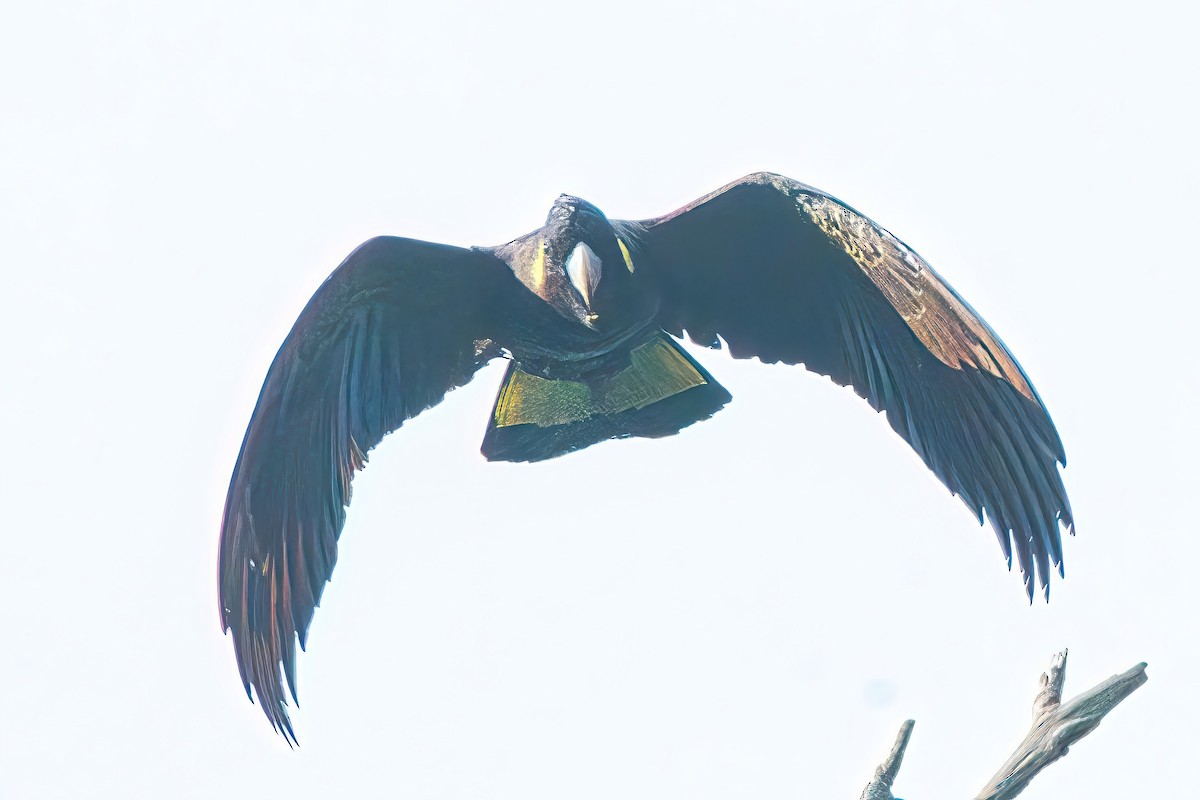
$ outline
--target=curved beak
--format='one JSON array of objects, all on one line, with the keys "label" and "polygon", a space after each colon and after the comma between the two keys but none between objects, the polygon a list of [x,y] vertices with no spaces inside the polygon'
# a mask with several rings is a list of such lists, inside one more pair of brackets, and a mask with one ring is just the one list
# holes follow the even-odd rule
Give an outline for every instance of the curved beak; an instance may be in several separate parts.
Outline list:
[{"label": "curved beak", "polygon": [[592,297],[600,280],[602,264],[601,260],[587,244],[580,242],[571,253],[566,262],[565,271],[571,283],[583,300],[586,307],[590,310]]}]

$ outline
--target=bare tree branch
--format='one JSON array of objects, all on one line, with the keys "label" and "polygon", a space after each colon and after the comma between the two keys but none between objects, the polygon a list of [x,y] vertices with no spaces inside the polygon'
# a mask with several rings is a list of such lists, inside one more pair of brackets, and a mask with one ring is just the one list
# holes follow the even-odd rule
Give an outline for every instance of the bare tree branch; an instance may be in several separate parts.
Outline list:
[{"label": "bare tree branch", "polygon": [[1142,662],[1123,673],[1113,676],[1065,704],[1061,704],[1062,689],[1065,679],[1067,653],[1065,649],[1054,657],[1049,671],[1041,676],[1042,690],[1035,700],[1033,726],[1018,748],[979,794],[976,800],[1008,800],[1017,796],[1041,770],[1066,754],[1069,747],[1096,728],[1106,714],[1148,680],[1145,673],[1146,663]]},{"label": "bare tree branch", "polygon": [[[1040,676],[1041,689],[1034,702],[1032,728],[1013,754],[977,796],[975,800],[1010,800],[1022,792],[1040,771],[1066,754],[1069,747],[1095,729],[1106,714],[1147,681],[1145,661],[1108,679],[1065,704],[1061,702],[1065,676],[1067,653],[1066,649],[1055,655],[1048,671]],[[860,800],[894,800],[891,790],[915,723],[910,719],[903,724],[890,754],[877,769],[874,778],[863,791]]]},{"label": "bare tree branch", "polygon": [[895,800],[891,791],[892,785],[898,772],[910,737],[915,724],[914,720],[906,720],[901,727],[892,750],[887,757],[876,770],[874,778],[863,791],[859,800]]}]

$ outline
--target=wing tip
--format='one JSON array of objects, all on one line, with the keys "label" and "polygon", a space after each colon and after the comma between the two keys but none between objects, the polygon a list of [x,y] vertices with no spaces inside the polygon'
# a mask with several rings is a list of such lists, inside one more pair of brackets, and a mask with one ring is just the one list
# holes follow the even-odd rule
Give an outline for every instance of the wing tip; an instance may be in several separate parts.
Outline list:
[{"label": "wing tip", "polygon": [[[249,701],[259,706],[274,731],[285,739],[290,749],[295,749],[299,744],[288,710],[287,694],[291,695],[293,706],[299,708],[294,647],[253,628],[253,614],[238,622],[225,612],[222,622],[225,633],[231,635],[240,678]],[[289,635],[296,636],[296,632],[289,630]]]},{"label": "wing tip", "polygon": [[[288,710],[287,696],[284,691],[285,681],[295,707],[299,708],[295,687],[293,679],[287,678],[287,664],[281,660],[274,660],[274,670],[270,670],[265,663],[261,665],[273,674],[263,674],[263,670],[253,669],[250,675],[242,677],[249,696],[249,687],[253,684],[254,694],[257,698],[257,702],[274,731],[285,739],[290,749],[296,749],[299,744]],[[250,702],[255,702],[254,696]]]}]

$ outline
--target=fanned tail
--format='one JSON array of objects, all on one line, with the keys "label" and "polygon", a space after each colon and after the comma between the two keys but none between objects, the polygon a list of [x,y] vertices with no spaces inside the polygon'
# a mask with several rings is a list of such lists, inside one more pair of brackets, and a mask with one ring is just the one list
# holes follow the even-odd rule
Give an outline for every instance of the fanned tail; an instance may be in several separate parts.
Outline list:
[{"label": "fanned tail", "polygon": [[709,418],[731,400],[731,395],[665,333],[632,350],[630,366],[611,377],[590,381],[551,380],[523,372],[516,363],[510,364],[496,401],[481,450],[488,460],[539,461],[581,449],[605,439],[635,437],[657,438],[671,435],[698,421]]}]

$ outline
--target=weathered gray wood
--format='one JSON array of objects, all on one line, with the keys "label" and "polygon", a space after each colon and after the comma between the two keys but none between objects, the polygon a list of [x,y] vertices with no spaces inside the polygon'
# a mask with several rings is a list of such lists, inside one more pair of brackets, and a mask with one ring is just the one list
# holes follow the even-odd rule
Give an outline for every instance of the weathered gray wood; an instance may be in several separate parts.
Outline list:
[{"label": "weathered gray wood", "polygon": [[895,800],[891,791],[892,785],[898,772],[910,737],[915,724],[914,720],[907,720],[902,724],[891,752],[876,770],[874,778],[863,791],[859,800]]},{"label": "weathered gray wood", "polygon": [[1123,673],[1115,675],[1065,704],[1061,702],[1068,653],[1065,649],[1054,657],[1049,671],[1041,676],[1042,690],[1034,701],[1034,718],[1031,730],[1013,754],[977,796],[977,800],[1008,800],[1017,796],[1041,770],[1066,754],[1069,747],[1095,729],[1106,714],[1148,680],[1145,673],[1146,663],[1142,662]]},{"label": "weathered gray wood", "polygon": [[[1147,681],[1145,661],[1122,673],[1115,675],[1065,704],[1061,702],[1068,653],[1065,649],[1055,655],[1048,671],[1040,676],[1041,689],[1034,701],[1032,729],[1011,756],[977,796],[975,800],[1010,800],[1022,792],[1040,771],[1066,754],[1069,747],[1095,729],[1106,714]],[[860,800],[895,800],[891,791],[914,725],[911,719],[902,725],[890,754],[877,769],[874,778],[863,791]]]}]

